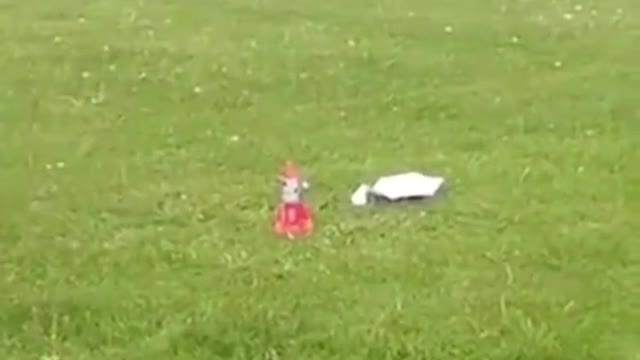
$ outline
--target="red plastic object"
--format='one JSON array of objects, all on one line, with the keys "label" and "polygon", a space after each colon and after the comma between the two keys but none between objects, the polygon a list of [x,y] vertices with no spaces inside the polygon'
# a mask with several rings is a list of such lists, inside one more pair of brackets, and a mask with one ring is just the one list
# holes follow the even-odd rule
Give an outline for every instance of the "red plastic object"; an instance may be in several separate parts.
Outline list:
[{"label": "red plastic object", "polygon": [[313,230],[313,222],[310,210],[304,203],[301,202],[297,203],[281,203],[278,207],[276,214],[275,231],[278,235],[286,236],[291,238],[299,236],[308,236]]},{"label": "red plastic object", "polygon": [[274,229],[278,235],[285,236],[292,238],[309,235],[313,230],[314,225],[312,214],[309,208],[302,198],[303,186],[303,182],[298,169],[293,163],[288,162],[282,170],[280,178],[282,189],[281,202],[276,210]]}]

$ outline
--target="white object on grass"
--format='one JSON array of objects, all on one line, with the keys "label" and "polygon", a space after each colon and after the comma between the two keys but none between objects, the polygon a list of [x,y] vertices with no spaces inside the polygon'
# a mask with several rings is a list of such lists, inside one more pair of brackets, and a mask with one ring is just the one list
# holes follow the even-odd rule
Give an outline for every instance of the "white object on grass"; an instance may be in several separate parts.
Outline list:
[{"label": "white object on grass", "polygon": [[351,197],[351,201],[353,205],[358,206],[363,206],[367,204],[368,199],[368,195],[371,189],[370,186],[369,186],[365,184],[361,184],[352,195]]},{"label": "white object on grass", "polygon": [[379,178],[372,186],[362,185],[354,192],[351,199],[352,204],[356,206],[362,206],[367,204],[369,194],[392,201],[414,198],[425,198],[435,196],[444,183],[444,178],[441,177],[429,176],[416,172],[408,172]]},{"label": "white object on grass", "polygon": [[444,178],[424,175],[417,172],[411,172],[407,173],[382,177],[376,181],[372,188],[372,192],[377,195],[383,196],[391,200],[396,200],[404,198],[419,197],[430,197],[435,195],[444,182]]}]

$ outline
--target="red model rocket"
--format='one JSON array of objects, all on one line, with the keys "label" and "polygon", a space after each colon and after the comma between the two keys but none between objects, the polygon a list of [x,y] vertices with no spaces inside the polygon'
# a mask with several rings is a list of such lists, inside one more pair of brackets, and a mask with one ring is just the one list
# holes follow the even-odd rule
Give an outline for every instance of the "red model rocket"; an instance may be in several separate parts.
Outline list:
[{"label": "red model rocket", "polygon": [[310,210],[302,198],[305,183],[301,177],[298,168],[291,162],[287,162],[281,172],[280,179],[282,188],[281,201],[276,211],[274,229],[277,234],[293,238],[297,236],[305,236],[310,234],[313,230],[313,218]]}]

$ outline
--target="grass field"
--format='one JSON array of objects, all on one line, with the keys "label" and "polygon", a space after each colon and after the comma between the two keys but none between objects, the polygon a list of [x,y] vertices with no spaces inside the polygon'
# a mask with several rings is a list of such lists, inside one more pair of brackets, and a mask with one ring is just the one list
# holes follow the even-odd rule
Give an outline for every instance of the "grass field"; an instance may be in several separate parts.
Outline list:
[{"label": "grass field", "polygon": [[[277,360],[371,359],[640,360],[640,225],[633,216],[640,214],[640,3],[635,0],[548,1],[538,0],[351,0],[312,0],[20,1],[0,0],[0,179],[0,359],[75,360],[254,359]],[[445,176],[449,182],[448,196],[434,206],[356,211],[347,200],[355,186],[389,172],[412,169]],[[277,201],[277,171],[286,158],[300,162],[312,185],[309,200],[317,214],[318,230],[309,240],[292,245],[271,235],[272,208]]]}]

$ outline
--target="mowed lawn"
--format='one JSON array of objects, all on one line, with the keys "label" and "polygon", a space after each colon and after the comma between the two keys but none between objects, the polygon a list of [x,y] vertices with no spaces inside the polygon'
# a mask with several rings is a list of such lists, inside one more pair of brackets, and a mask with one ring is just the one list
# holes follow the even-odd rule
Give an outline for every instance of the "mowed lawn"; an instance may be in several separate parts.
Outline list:
[{"label": "mowed lawn", "polygon": [[[640,75],[640,3],[635,0],[548,1],[538,0],[351,0],[314,0],[18,1],[0,1],[0,359],[75,360],[254,359],[277,360],[371,359],[640,360]],[[377,209],[352,209],[349,194],[359,184],[390,172],[416,170],[447,177],[448,195],[433,205]],[[287,158],[299,162],[312,184],[308,199],[315,211],[318,227],[312,238],[296,243],[279,240],[271,233],[272,210],[278,200],[277,170]]]}]

